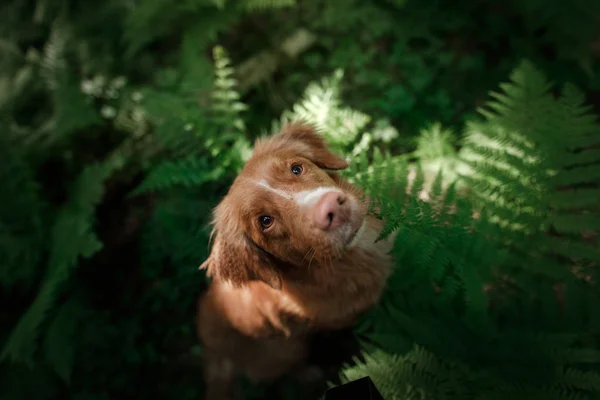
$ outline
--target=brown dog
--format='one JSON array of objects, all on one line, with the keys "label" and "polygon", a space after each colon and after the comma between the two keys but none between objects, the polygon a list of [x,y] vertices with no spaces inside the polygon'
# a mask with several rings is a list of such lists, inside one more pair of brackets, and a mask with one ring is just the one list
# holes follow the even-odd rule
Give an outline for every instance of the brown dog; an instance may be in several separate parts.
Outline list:
[{"label": "brown dog", "polygon": [[358,315],[378,301],[391,270],[391,241],[374,242],[382,226],[382,222],[367,214],[358,189],[340,178],[335,171],[347,168],[347,162],[330,151],[321,137],[309,126],[291,123],[280,133],[270,138],[257,141],[253,155],[232,185],[228,193],[214,211],[213,247],[209,257],[202,265],[213,280],[208,290],[200,299],[198,317],[199,336],[205,347],[205,376],[208,400],[232,399],[235,376],[242,373],[255,382],[273,380],[304,365],[309,334],[317,330],[337,329],[350,326]]}]

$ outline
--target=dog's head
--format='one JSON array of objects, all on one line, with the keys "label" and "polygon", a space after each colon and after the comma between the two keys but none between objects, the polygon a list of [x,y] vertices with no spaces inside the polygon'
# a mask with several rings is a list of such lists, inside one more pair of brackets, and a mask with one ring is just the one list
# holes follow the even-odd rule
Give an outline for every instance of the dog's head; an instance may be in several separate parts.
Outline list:
[{"label": "dog's head", "polygon": [[214,238],[211,253],[201,267],[207,269],[208,274],[237,286],[241,286],[251,280],[262,280],[274,288],[280,288],[283,268],[291,268],[328,266],[334,260],[342,256],[351,247],[364,221],[366,210],[358,189],[340,179],[335,171],[345,169],[349,164],[328,149],[323,139],[309,126],[291,123],[278,134],[267,139],[260,140],[255,144],[254,153],[232,185],[228,193],[214,210]]}]

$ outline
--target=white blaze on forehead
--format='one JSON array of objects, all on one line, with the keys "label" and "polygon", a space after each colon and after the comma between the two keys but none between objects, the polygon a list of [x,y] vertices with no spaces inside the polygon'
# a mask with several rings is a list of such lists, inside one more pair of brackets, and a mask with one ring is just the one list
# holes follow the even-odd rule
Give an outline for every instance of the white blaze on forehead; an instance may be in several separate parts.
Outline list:
[{"label": "white blaze on forehead", "polygon": [[295,193],[291,193],[288,191],[275,188],[270,185],[266,180],[263,179],[255,182],[256,185],[270,192],[289,200],[294,200],[297,205],[302,206],[313,206],[320,200],[322,196],[330,192],[343,193],[341,189],[333,186],[329,187],[320,187],[313,189],[300,191]]},{"label": "white blaze on forehead", "polygon": [[340,189],[336,187],[320,187],[310,190],[301,191],[293,195],[296,203],[300,206],[312,206],[316,204],[320,200],[322,196],[328,193],[332,192],[343,193]]},{"label": "white blaze on forehead", "polygon": [[291,194],[286,191],[274,188],[268,184],[268,182],[263,179],[264,180],[256,181],[257,185],[269,191],[270,192],[290,200],[294,197]]}]

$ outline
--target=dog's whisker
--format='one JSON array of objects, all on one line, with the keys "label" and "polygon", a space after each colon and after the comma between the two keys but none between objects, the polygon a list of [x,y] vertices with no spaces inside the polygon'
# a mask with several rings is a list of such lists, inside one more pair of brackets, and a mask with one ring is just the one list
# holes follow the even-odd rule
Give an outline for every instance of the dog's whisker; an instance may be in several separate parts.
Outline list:
[{"label": "dog's whisker", "polygon": [[314,257],[315,257],[316,253],[316,249],[313,249],[312,255],[309,262],[309,269],[310,267],[312,262]]},{"label": "dog's whisker", "polygon": [[308,266],[310,269],[310,265],[313,255],[314,257],[314,248],[312,247],[310,247],[306,255],[307,258],[306,259],[308,262]]},{"label": "dog's whisker", "polygon": [[334,270],[333,266],[332,257],[331,255],[328,255],[324,261],[324,265],[326,269],[327,270],[331,271],[332,275],[334,274]]},{"label": "dog's whisker", "polygon": [[310,253],[313,249],[311,246],[305,253],[301,262],[302,265],[307,258]]}]

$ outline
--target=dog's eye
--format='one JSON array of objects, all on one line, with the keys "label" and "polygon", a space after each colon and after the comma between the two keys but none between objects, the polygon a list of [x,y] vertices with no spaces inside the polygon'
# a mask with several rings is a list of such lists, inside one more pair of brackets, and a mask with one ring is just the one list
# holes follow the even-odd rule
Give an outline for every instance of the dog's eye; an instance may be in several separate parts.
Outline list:
[{"label": "dog's eye", "polygon": [[259,217],[259,222],[262,227],[263,228],[265,229],[271,226],[273,222],[273,218],[269,216],[263,216]]},{"label": "dog's eye", "polygon": [[298,164],[293,164],[291,168],[291,172],[295,175],[299,175],[303,172],[303,168],[302,165]]}]

